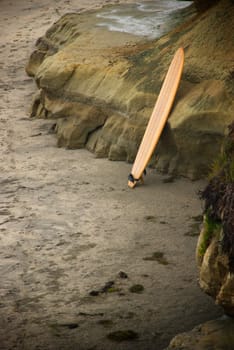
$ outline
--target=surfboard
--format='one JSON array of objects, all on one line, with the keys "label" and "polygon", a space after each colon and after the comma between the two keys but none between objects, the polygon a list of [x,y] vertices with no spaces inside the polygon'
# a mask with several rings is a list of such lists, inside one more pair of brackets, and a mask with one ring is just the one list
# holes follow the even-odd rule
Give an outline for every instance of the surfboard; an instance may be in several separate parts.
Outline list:
[{"label": "surfboard", "polygon": [[183,48],[179,48],[176,52],[174,56],[170,65],[162,86],[155,105],[147,126],[132,167],[131,173],[128,177],[128,185],[130,188],[134,188],[139,180],[143,182],[143,174],[155,148],[159,140],[159,139],[167,120],[174,101],[181,77],[184,63],[184,52]]}]

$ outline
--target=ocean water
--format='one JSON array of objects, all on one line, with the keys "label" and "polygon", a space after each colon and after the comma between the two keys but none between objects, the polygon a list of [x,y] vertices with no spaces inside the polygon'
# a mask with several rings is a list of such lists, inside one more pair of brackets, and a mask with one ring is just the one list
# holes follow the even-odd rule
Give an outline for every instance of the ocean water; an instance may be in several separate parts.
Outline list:
[{"label": "ocean water", "polygon": [[115,31],[128,33],[139,36],[143,36],[151,39],[158,38],[171,30],[177,25],[182,22],[184,18],[194,13],[194,9],[191,9],[192,1],[164,0],[155,0],[146,2],[138,1],[133,4],[116,5],[105,8],[97,14],[97,26],[107,27],[111,31]]}]

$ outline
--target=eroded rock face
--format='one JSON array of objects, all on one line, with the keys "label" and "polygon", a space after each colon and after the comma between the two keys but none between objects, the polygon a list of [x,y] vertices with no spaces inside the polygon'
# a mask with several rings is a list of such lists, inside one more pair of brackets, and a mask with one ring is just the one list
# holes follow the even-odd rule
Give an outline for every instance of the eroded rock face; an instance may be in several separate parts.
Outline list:
[{"label": "eroded rock face", "polygon": [[194,328],[191,332],[183,333],[178,335],[171,341],[169,346],[166,350],[218,350],[222,349],[229,350],[233,350],[234,346],[234,320],[226,317],[226,318],[219,319],[207,322]]},{"label": "eroded rock face", "polygon": [[221,306],[228,317],[208,322],[197,327],[189,332],[178,335],[171,342],[167,350],[196,350],[223,349],[228,350],[234,349],[234,243],[234,156],[234,121],[229,127],[223,145],[222,150],[216,162],[213,166],[210,176],[210,180],[204,190],[200,192],[201,199],[204,199],[204,213],[203,226],[198,240],[196,252],[196,257],[199,268],[199,282],[203,291],[215,299],[216,303]]},{"label": "eroded rock face", "polygon": [[32,55],[26,69],[29,75],[34,76],[40,91],[34,102],[31,116],[36,117],[57,119],[57,127],[58,145],[70,148],[86,147],[100,157],[107,157],[113,160],[122,160],[133,161],[169,64],[177,48],[181,46],[185,48],[185,63],[184,72],[173,110],[151,163],[161,171],[190,177],[195,180],[206,174],[212,161],[219,151],[224,135],[224,131],[233,117],[233,93],[231,63],[234,51],[230,39],[230,30],[234,13],[231,1],[223,0],[218,5],[159,39],[152,41],[144,41],[139,37],[124,33],[110,32],[104,28],[95,26],[95,17],[93,13],[65,15],[48,31],[44,37],[38,40],[36,50]]},{"label": "eroded rock face", "polygon": [[201,193],[201,197],[204,201],[204,215],[203,228],[200,234],[197,246],[196,255],[200,273],[199,280],[201,288],[208,294],[214,298],[217,304],[221,305],[227,315],[234,317],[234,248],[233,244],[234,240],[234,146],[234,122],[228,127],[228,132],[223,145],[221,153],[212,171],[212,176],[207,186]]}]

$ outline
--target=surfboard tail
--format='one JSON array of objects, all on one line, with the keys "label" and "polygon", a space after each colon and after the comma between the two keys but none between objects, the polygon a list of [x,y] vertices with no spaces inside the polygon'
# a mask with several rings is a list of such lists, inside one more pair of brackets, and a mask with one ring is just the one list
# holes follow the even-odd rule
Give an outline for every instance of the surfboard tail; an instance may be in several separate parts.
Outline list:
[{"label": "surfboard tail", "polygon": [[[135,187],[138,182],[144,183],[143,175],[138,179],[135,179],[133,175],[131,174],[129,174],[128,179],[128,187],[133,188]],[[145,169],[143,173],[145,176],[146,174],[146,170]]]},{"label": "surfboard tail", "polygon": [[129,174],[128,179],[128,187],[133,188],[135,187],[138,181],[137,178],[136,180],[132,174]]}]

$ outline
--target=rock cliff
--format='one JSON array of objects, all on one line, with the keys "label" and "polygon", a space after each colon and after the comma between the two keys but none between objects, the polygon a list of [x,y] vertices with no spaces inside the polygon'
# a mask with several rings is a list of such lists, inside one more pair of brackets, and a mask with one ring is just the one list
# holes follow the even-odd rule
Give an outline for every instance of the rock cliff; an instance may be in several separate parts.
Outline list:
[{"label": "rock cliff", "polygon": [[208,322],[197,327],[190,332],[181,334],[177,336],[172,340],[168,349],[187,350],[196,350],[221,349],[230,350],[234,349],[234,122],[229,127],[229,133],[224,143],[221,154],[213,165],[212,174],[210,181],[205,190],[200,193],[205,202],[205,212],[203,226],[198,242],[197,247],[196,256],[199,268],[199,283],[204,292],[214,298],[216,303],[222,306],[227,316],[220,319]]},{"label": "rock cliff", "polygon": [[201,197],[205,200],[205,217],[202,231],[198,241],[196,256],[200,270],[200,284],[202,289],[216,300],[216,303],[221,305],[224,309],[225,313],[234,318],[234,122],[229,127],[229,134],[225,142],[221,155],[213,166],[213,176],[205,190],[201,193]]},{"label": "rock cliff", "polygon": [[185,65],[181,83],[172,112],[159,144],[151,161],[151,165],[164,172],[186,176],[195,179],[203,177],[207,172],[214,158],[219,151],[224,137],[224,131],[233,117],[233,68],[232,64],[234,52],[230,35],[233,31],[233,21],[234,9],[230,0],[222,0],[216,6],[189,19],[159,39],[148,41],[130,34],[114,32],[95,26],[96,17],[91,13],[79,14],[75,13],[65,15],[49,29],[45,35],[37,41],[36,49],[32,54],[26,68],[28,74],[34,77],[39,89],[32,108],[32,117],[55,118],[57,125],[58,146],[73,148],[85,147],[100,157],[107,157],[112,160],[120,160],[133,161],[169,64],[177,48],[181,46],[185,48]]}]

